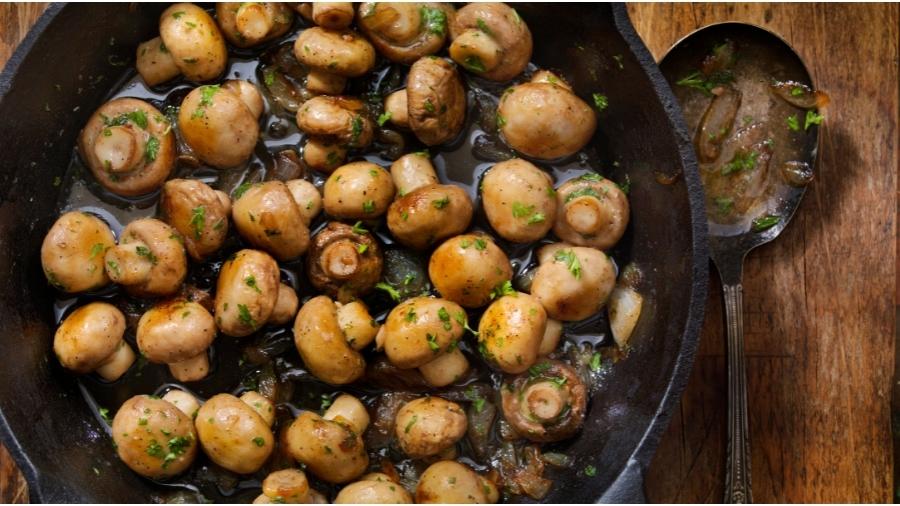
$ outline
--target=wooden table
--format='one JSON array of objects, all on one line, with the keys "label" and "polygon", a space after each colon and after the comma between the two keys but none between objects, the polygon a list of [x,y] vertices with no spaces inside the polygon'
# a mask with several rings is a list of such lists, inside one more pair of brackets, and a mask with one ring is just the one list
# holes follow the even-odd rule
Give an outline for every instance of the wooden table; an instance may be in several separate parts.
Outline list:
[{"label": "wooden table", "polygon": [[[831,95],[832,105],[827,108],[816,178],[791,225],[777,241],[750,253],[745,267],[744,294],[754,495],[757,502],[890,502],[893,497],[893,464],[890,422],[895,349],[897,250],[897,170],[900,153],[898,138],[898,29],[900,18],[898,5],[630,4],[631,19],[653,54],[659,59],[675,41],[696,28],[719,21],[740,20],[765,26],[784,36],[808,63],[816,84]],[[687,390],[647,476],[648,498],[660,502],[721,502],[724,477],[725,407],[725,368],[721,294],[714,274],[700,349]],[[44,5],[1,4],[0,9],[0,66],[44,7]],[[4,449],[0,448],[0,502],[26,502],[27,489]]]}]

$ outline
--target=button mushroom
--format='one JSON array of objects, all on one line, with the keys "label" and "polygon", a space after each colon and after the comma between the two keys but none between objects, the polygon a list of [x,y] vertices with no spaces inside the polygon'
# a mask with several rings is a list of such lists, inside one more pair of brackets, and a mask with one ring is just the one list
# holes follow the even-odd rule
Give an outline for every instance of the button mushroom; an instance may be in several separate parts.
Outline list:
[{"label": "button mushroom", "polygon": [[308,503],[310,489],[308,481],[304,472],[299,469],[289,468],[270,473],[262,482],[262,496],[269,500],[257,500],[253,503],[276,503],[299,504]]},{"label": "button mushroom", "polygon": [[430,386],[438,388],[450,385],[457,382],[464,377],[469,370],[469,363],[466,357],[458,347],[447,353],[441,354],[436,358],[425,364],[420,366],[418,369],[424,379]]},{"label": "button mushroom", "polygon": [[[305,101],[297,112],[296,119],[298,128],[313,138],[331,140],[349,148],[363,148],[371,144],[374,136],[374,126],[372,120],[365,115],[364,105],[360,100],[344,97],[318,96]],[[335,157],[340,157],[340,152],[335,152]]]},{"label": "button mushroom", "polygon": [[216,16],[223,34],[230,44],[240,48],[252,47],[281,36],[289,30],[293,21],[293,12],[286,4],[279,2],[244,2],[240,3],[218,2],[216,6]]},{"label": "button mushroom", "polygon": [[194,419],[200,406],[199,402],[195,396],[188,392],[177,388],[173,388],[163,395],[162,400],[166,401],[175,406],[192,420]]},{"label": "button mushroom", "polygon": [[[410,495],[402,485],[385,477],[378,476],[378,479],[362,479],[345,486],[336,496],[333,504],[412,504],[412,499]],[[362,478],[371,476],[367,475]]]},{"label": "button mushroom", "polygon": [[116,307],[104,302],[92,302],[75,310],[61,323],[54,336],[53,351],[63,367],[76,373],[85,374],[96,371],[101,377],[108,381],[114,381],[123,375],[136,359],[132,349],[123,339],[126,325],[125,316]]},{"label": "button mushroom", "polygon": [[[375,63],[375,51],[371,44],[363,37],[349,29],[329,29],[322,27],[313,27],[302,31],[294,43],[293,52],[298,61],[310,68],[307,87],[311,79],[314,84],[322,83],[328,86],[314,86],[311,91],[330,94],[338,94],[342,92],[345,85],[346,78],[362,76],[373,68]],[[352,4],[348,9],[352,20]],[[320,18],[324,18],[320,8]]]},{"label": "button mushroom", "polygon": [[112,281],[123,286],[133,295],[150,297],[171,295],[178,292],[187,273],[187,259],[181,238],[175,230],[162,221],[150,218],[143,218],[129,223],[122,232],[118,245],[109,249],[105,254],[106,272]]},{"label": "button mushroom", "polygon": [[395,189],[390,174],[381,167],[365,160],[344,165],[335,170],[325,182],[323,193],[324,210],[331,216],[348,219],[370,219],[382,216],[387,210],[395,194]]},{"label": "button mushroom", "polygon": [[144,395],[138,395],[129,399],[119,408],[112,422],[112,434],[118,456],[127,466],[140,475],[153,479],[164,479],[181,473],[191,465],[197,454],[196,434],[191,418],[174,405],[164,400]]},{"label": "button mushroom", "polygon": [[596,115],[589,105],[573,93],[571,89],[557,78],[555,82],[549,82],[545,74],[536,81],[517,85],[504,92],[498,105],[497,120],[499,130],[506,142],[515,150],[531,157],[545,160],[562,158],[571,155],[584,148],[593,136],[597,126]]},{"label": "button mushroom", "polygon": [[539,301],[551,318],[563,321],[577,321],[587,318],[597,312],[607,300],[615,284],[615,268],[607,256],[599,250],[591,248],[570,246],[561,242],[542,247],[538,254],[540,263],[531,286],[531,294]]},{"label": "button mushroom", "polygon": [[628,224],[630,212],[628,198],[614,182],[593,173],[565,182],[557,191],[556,202],[558,212],[553,228],[555,234],[563,241],[580,246],[587,246],[605,250],[615,245],[623,235]]},{"label": "button mushroom", "polygon": [[388,209],[387,224],[392,235],[403,245],[418,250],[424,249],[437,242],[461,233],[468,227],[472,219],[473,209],[472,201],[464,190],[454,185],[433,184],[421,187],[394,201]]},{"label": "button mushroom", "polygon": [[176,379],[183,382],[197,381],[205,377],[209,370],[207,351],[216,336],[216,326],[212,315],[202,306],[196,302],[178,301],[167,301],[154,306],[142,315],[138,323],[136,335],[138,346],[141,352],[150,362],[168,364],[171,372]]},{"label": "button mushroom", "polygon": [[323,206],[321,194],[314,184],[306,180],[300,179],[289,180],[285,183],[298,206],[304,224],[308,227],[315,218],[321,211]]},{"label": "button mushroom", "polygon": [[545,357],[553,352],[557,347],[562,336],[563,327],[560,321],[548,318],[544,334],[542,337],[538,353],[538,357]]},{"label": "button mushroom", "polygon": [[293,328],[295,345],[306,367],[313,376],[329,384],[338,385],[352,383],[361,377],[365,371],[365,361],[361,354],[352,346],[344,329],[358,326],[371,325],[372,319],[361,321],[350,319],[350,313],[346,314],[343,327],[339,315],[340,308],[326,296],[317,296],[306,302],[297,314]]},{"label": "button mushroom", "polygon": [[278,294],[275,305],[267,323],[274,325],[285,325],[293,321],[299,307],[299,299],[294,289],[290,286],[284,283],[280,283],[278,290]]},{"label": "button mushroom", "polygon": [[159,110],[142,100],[131,98],[118,98],[105,103],[91,116],[79,135],[78,150],[81,157],[99,183],[114,194],[125,196],[135,196],[149,193],[157,189],[166,179],[174,167],[176,155],[175,138],[168,120]]},{"label": "button mushroom", "polygon": [[421,458],[438,454],[452,446],[466,434],[467,426],[467,419],[464,410],[457,404],[438,397],[424,397],[409,402],[402,406],[397,414],[395,424],[395,435],[402,451],[412,458]]},{"label": "button mushroom", "polygon": [[433,464],[426,469],[419,479],[415,494],[415,502],[421,504],[439,504],[443,503],[472,504],[496,503],[499,499],[499,493],[495,484],[490,480],[479,475],[468,466],[451,460],[443,460]]},{"label": "button mushroom", "polygon": [[482,182],[482,204],[491,227],[502,237],[512,242],[521,243],[535,242],[543,238],[549,231],[556,217],[557,206],[552,181],[549,175],[529,162],[516,158],[495,164],[485,175]]},{"label": "button mushroom", "polygon": [[110,283],[105,271],[104,264],[105,252],[115,245],[115,239],[108,225],[96,216],[82,212],[68,212],[59,217],[48,232],[43,241],[41,249],[41,259],[43,271],[49,283],[59,290],[70,293],[76,293],[100,288]]},{"label": "button mushroom", "polygon": [[353,2],[313,2],[312,5],[310,17],[313,22],[322,27],[327,29],[338,30],[349,27],[354,18]]},{"label": "button mushroom", "polygon": [[228,196],[223,192],[213,189],[199,180],[175,179],[166,182],[161,193],[160,209],[165,221],[179,232],[189,255],[196,261],[202,261],[220,249],[226,238],[228,231],[228,217],[231,211],[231,202]]},{"label": "button mushroom", "polygon": [[202,8],[190,3],[179,3],[170,6],[161,14],[159,27],[161,44],[154,39],[143,44],[138,48],[137,59],[137,68],[142,77],[150,87],[172,79],[182,73],[189,81],[202,82],[217,78],[224,72],[227,62],[227,49],[221,33],[213,18]]},{"label": "button mushroom", "polygon": [[543,442],[559,441],[573,436],[583,425],[586,410],[587,390],[575,371],[564,363],[552,360],[544,360],[530,368],[529,372],[518,376],[510,383],[506,382],[500,390],[504,417],[516,433],[532,441]]},{"label": "button mushroom", "polygon": [[451,58],[472,73],[493,81],[507,81],[519,75],[527,66],[532,54],[532,36],[527,26],[514,9],[502,3],[471,3],[460,9],[450,24],[450,34],[452,42],[449,50]]},{"label": "button mushroom", "polygon": [[225,261],[221,268],[217,282],[215,302],[215,320],[218,327],[224,334],[236,337],[243,337],[256,331],[268,322],[275,308],[280,289],[280,272],[276,261],[269,255],[260,251],[244,249]]},{"label": "button mushroom", "polygon": [[483,306],[491,302],[493,289],[511,280],[513,273],[508,257],[488,236],[477,234],[465,234],[449,239],[436,248],[429,261],[429,277],[441,296],[469,309]]},{"label": "button mushroom", "polygon": [[299,415],[287,429],[286,444],[288,452],[298,461],[305,465],[307,470],[319,478],[329,483],[346,483],[362,475],[368,466],[369,460],[361,435],[368,425],[368,415],[363,419],[347,419],[342,416],[330,416],[329,411],[322,417],[306,410]]},{"label": "button mushroom", "polygon": [[208,85],[195,88],[184,99],[179,110],[178,125],[184,140],[199,159],[210,166],[221,169],[239,166],[249,159],[257,142],[259,134],[258,119],[262,111],[262,99],[254,86],[248,83],[228,86],[227,83],[222,85]]},{"label": "button mushroom", "polygon": [[303,147],[303,160],[311,169],[326,173],[330,173],[338,167],[343,164],[347,156],[347,148],[339,144],[337,140],[329,138],[310,137]]},{"label": "button mushroom", "polygon": [[343,304],[339,302],[335,303],[337,310],[337,317],[339,326],[344,333],[348,343],[354,350],[361,351],[374,341],[380,327],[371,316],[367,307],[363,302],[357,300]]},{"label": "button mushroom", "polygon": [[363,2],[359,6],[358,26],[382,56],[392,61],[409,65],[421,57],[437,53],[442,49],[448,32],[447,20],[453,16],[454,10],[451,5],[442,3]]},{"label": "button mushroom", "polygon": [[309,231],[299,204],[286,184],[280,181],[269,181],[262,183],[254,184],[244,190],[234,202],[232,208],[232,218],[239,234],[254,246],[270,253],[279,260],[286,261],[295,259],[307,251],[310,242]]},{"label": "button mushroom", "polygon": [[266,421],[246,403],[231,394],[217,394],[206,401],[198,412],[195,423],[199,441],[206,455],[216,464],[237,474],[249,474],[258,471],[266,461],[274,448],[274,437]]},{"label": "button mushroom", "polygon": [[465,311],[455,303],[444,299],[428,297],[416,297],[407,300],[396,306],[389,314],[376,339],[379,348],[384,348],[386,354],[391,363],[401,369],[408,369],[422,366],[436,359],[443,353],[449,353],[456,349],[458,341],[462,338],[467,320]]},{"label": "button mushroom", "polygon": [[392,163],[390,170],[391,176],[397,191],[397,195],[401,197],[421,187],[433,184],[439,184],[440,182],[426,150],[425,152],[411,153],[402,156]]},{"label": "button mushroom", "polygon": [[533,365],[537,359],[542,340],[546,329],[547,319],[546,312],[537,299],[527,294],[514,292],[499,298],[486,309],[479,323],[479,349],[488,361],[506,373],[513,374],[521,373]]},{"label": "button mushroom", "polygon": [[426,145],[432,146],[448,142],[453,139],[461,132],[466,113],[466,93],[455,66],[443,59],[435,57],[425,57],[418,60],[410,67],[406,88],[409,125],[416,137]]},{"label": "button mushroom", "polygon": [[384,109],[389,121],[394,125],[400,128],[409,129],[408,106],[408,99],[406,89],[402,89],[391,93],[385,98]]},{"label": "button mushroom", "polygon": [[247,391],[240,396],[239,399],[252,408],[268,425],[270,427],[274,424],[275,418],[274,405],[270,400],[259,393],[255,391]]},{"label": "button mushroom", "polygon": [[383,262],[381,249],[375,237],[359,225],[351,226],[338,222],[331,222],[313,237],[311,247],[306,259],[306,267],[308,278],[314,287],[341,302],[347,302],[369,293],[381,277]]}]

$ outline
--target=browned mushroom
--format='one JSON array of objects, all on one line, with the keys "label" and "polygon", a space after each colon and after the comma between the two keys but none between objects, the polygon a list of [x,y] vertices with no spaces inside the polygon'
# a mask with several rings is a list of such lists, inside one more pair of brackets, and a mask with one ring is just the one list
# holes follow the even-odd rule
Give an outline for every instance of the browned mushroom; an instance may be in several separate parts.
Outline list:
[{"label": "browned mushroom", "polygon": [[586,246],[607,250],[616,244],[625,232],[629,219],[629,204],[627,196],[615,183],[594,173],[590,173],[575,179],[570,180],[561,185],[556,195],[557,214],[553,227],[554,233],[565,242],[580,246]]},{"label": "browned mushroom", "polygon": [[299,129],[313,137],[333,140],[344,146],[352,148],[362,148],[370,145],[374,137],[374,126],[372,120],[366,117],[364,104],[360,100],[343,97],[318,96],[306,101],[297,113],[296,118]]},{"label": "browned mushroom", "polygon": [[381,250],[376,239],[361,226],[351,226],[338,222],[331,222],[314,236],[307,259],[307,275],[314,287],[344,303],[349,302],[369,292],[381,277],[383,262]]},{"label": "browned mushroom", "polygon": [[175,179],[166,182],[162,191],[159,206],[166,222],[181,234],[186,250],[194,260],[202,261],[221,247],[228,233],[228,217],[231,211],[231,201],[225,193],[213,189],[199,180],[185,179]]},{"label": "browned mushroom", "polygon": [[455,14],[452,5],[440,3],[362,2],[359,6],[358,25],[382,56],[392,61],[409,64],[422,57],[437,53],[443,46],[448,32],[447,21]]},{"label": "browned mushroom", "polygon": [[420,187],[393,202],[388,209],[387,224],[393,236],[402,244],[413,249],[423,249],[444,239],[462,233],[470,224],[474,208],[471,200],[464,190],[454,185],[433,184]]},{"label": "browned mushroom", "polygon": [[125,287],[131,293],[138,296],[150,297],[171,295],[178,292],[187,273],[187,258],[181,238],[175,230],[162,221],[150,218],[142,218],[129,223],[122,232],[118,245],[107,250],[105,255],[106,273],[112,281]]},{"label": "browned mushroom", "polygon": [[573,436],[583,425],[586,410],[587,390],[577,374],[570,366],[556,360],[543,360],[531,367],[529,371],[518,376],[511,382],[506,382],[501,389],[502,406],[505,419],[519,435],[533,441],[544,442],[559,441]]},{"label": "browned mushroom", "polygon": [[495,81],[507,81],[519,75],[526,67],[531,57],[532,49],[532,36],[527,26],[514,9],[502,3],[471,3],[459,10],[450,25],[450,34],[453,41],[450,48],[450,57],[469,71],[487,79]]},{"label": "browned mushroom", "polygon": [[466,113],[466,93],[455,66],[443,59],[434,57],[426,57],[418,60],[411,66],[407,80],[407,100],[409,125],[416,137],[425,144],[431,146],[441,144],[452,140],[461,132]]},{"label": "browned mushroom", "polygon": [[216,7],[216,17],[224,36],[232,45],[242,48],[251,47],[281,36],[288,31],[293,21],[293,12],[285,3],[277,2],[217,2]]}]

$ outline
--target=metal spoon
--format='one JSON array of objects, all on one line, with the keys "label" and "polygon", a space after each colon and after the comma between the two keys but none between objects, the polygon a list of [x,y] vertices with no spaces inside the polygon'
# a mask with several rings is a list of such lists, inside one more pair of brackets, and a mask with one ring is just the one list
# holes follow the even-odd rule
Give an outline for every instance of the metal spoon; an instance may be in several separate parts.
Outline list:
[{"label": "metal spoon", "polygon": [[[798,162],[794,167],[805,167],[810,177],[817,152],[819,118],[812,116],[813,125],[808,123],[806,110],[787,103],[775,90],[772,80],[789,83],[777,87],[788,99],[815,98],[809,72],[795,51],[780,37],[762,28],[747,24],[731,22],[707,26],[691,33],[675,44],[659,64],[682,107],[689,131],[696,132],[711,101],[716,85],[723,83],[742,92],[741,104],[734,119],[734,125],[722,146],[741,135],[759,135],[751,131],[757,121],[773,141],[767,175],[762,179],[765,192],[758,203],[736,213],[734,198],[723,218],[722,203],[728,204],[728,197],[716,197],[710,193],[732,184],[733,177],[753,179],[752,171],[759,170],[765,151],[744,151],[744,159],[736,149],[733,160],[704,163],[702,154],[698,156],[706,192],[711,257],[719,272],[723,287],[727,326],[728,382],[728,448],[724,502],[739,503],[752,502],[746,380],[743,334],[742,285],[743,260],[749,251],[776,238],[786,226],[799,204],[810,178],[789,184],[776,173],[788,161]],[[728,74],[694,73],[701,68],[708,72],[724,61],[731,61],[733,82],[728,83]],[[703,67],[703,60],[710,55],[720,60],[707,60],[709,66]],[[703,131],[711,142],[718,133]],[[733,48],[732,59],[721,56]],[[797,122],[789,120],[791,111],[795,111]],[[723,147],[718,153],[725,155],[728,148]],[[819,93],[820,102],[827,97]],[[721,46],[731,40],[732,46]]]}]

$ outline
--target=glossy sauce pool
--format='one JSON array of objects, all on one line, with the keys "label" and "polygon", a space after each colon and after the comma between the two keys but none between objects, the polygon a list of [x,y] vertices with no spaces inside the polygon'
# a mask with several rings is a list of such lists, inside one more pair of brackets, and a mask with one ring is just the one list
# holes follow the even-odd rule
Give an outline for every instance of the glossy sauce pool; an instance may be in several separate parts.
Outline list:
[{"label": "glossy sauce pool", "polygon": [[[148,363],[141,357],[120,380],[108,384],[94,375],[78,377],[79,388],[99,419],[107,409],[110,419],[125,400],[136,394],[159,394],[177,386],[204,399],[221,392],[239,393],[251,388],[275,394],[278,413],[275,434],[302,409],[321,411],[324,402],[342,392],[352,393],[372,408],[386,392],[397,390],[365,380],[338,390],[314,379],[306,372],[294,346],[291,325],[281,327],[267,327],[244,339],[219,335],[210,350],[210,374],[203,380],[184,385],[172,383],[167,366]],[[509,257],[515,273],[514,284],[537,264],[534,255],[537,246],[554,241],[550,235],[539,244],[515,245],[493,235],[479,203],[478,186],[481,177],[494,163],[514,156],[498,139],[493,123],[497,101],[505,86],[485,82],[462,73],[468,89],[468,115],[462,135],[451,143],[429,149],[441,181],[453,183],[465,189],[477,207],[471,229],[489,232]],[[300,152],[305,135],[297,129],[293,114],[275,103],[266,87],[260,60],[266,61],[284,45],[291,45],[296,32],[257,51],[233,53],[225,78],[247,79],[257,84],[267,97],[268,109],[262,116],[259,142],[251,161],[239,168],[220,170],[179,161],[171,177],[195,178],[230,194],[240,183],[262,181],[273,175],[273,154],[288,148]],[[109,193],[97,184],[74,152],[61,189],[60,210],[81,210],[100,215],[118,236],[128,221],[157,215],[158,192],[131,200]],[[251,502],[259,493],[260,482],[270,468],[269,463],[253,476],[238,476],[213,466],[200,452],[190,471],[167,482],[159,482],[161,501],[200,500]],[[601,352],[605,368],[620,356],[612,345],[605,310],[591,319],[565,325],[564,338],[555,356],[563,358]],[[488,369],[476,351],[471,334],[460,344],[474,370],[461,384],[428,391],[468,405],[468,393],[473,385],[499,407],[494,398],[503,376]],[[127,340],[136,351],[134,332],[137,319],[151,302],[129,297],[113,286],[100,292],[55,300],[57,324],[75,307],[97,299],[107,300],[122,308],[128,318]],[[116,88],[108,98],[134,97],[146,100],[169,115],[193,86],[179,81],[151,90],[135,75]],[[556,185],[609,164],[590,148],[557,163],[536,163],[551,175]],[[229,254],[245,246],[232,228],[223,249],[204,264],[191,263],[186,283],[212,292],[220,265]],[[406,68],[382,62],[368,77],[354,82],[349,94],[372,92],[384,95],[403,85]],[[425,464],[406,460],[394,447],[373,448],[368,447],[373,471],[384,457],[395,463],[407,489],[414,490],[415,481]],[[306,280],[302,261],[281,263],[282,278],[296,289],[302,302],[314,294]],[[363,298],[380,324],[394,304],[383,292],[375,292]],[[460,459],[481,472],[489,470],[492,456],[477,459],[465,437],[459,444]],[[365,224],[387,249],[396,248],[382,220]],[[392,160],[370,152],[349,156],[348,161],[363,158],[388,168]],[[590,373],[594,393],[606,388],[604,368]],[[309,475],[312,486],[332,499],[339,488],[325,484]],[[304,176],[321,189],[325,175],[307,170]],[[425,149],[409,133],[404,153]],[[328,218],[320,215],[311,226],[312,234],[324,226]],[[492,446],[499,446],[500,438],[496,418],[492,428]],[[469,324],[476,329],[481,310],[469,311]],[[370,350],[364,353],[370,365],[376,354]],[[427,254],[418,255],[422,265],[427,265]],[[544,473],[552,478],[553,472],[575,472],[564,469]],[[555,445],[543,445],[544,451],[553,451]],[[650,303],[653,294],[645,294],[645,303]],[[628,258],[617,258],[622,266]]]}]

